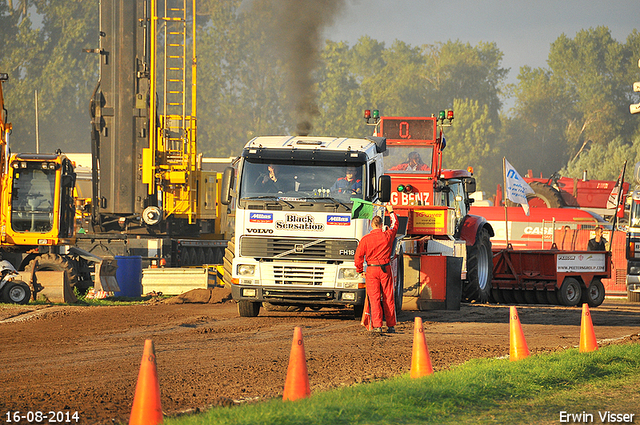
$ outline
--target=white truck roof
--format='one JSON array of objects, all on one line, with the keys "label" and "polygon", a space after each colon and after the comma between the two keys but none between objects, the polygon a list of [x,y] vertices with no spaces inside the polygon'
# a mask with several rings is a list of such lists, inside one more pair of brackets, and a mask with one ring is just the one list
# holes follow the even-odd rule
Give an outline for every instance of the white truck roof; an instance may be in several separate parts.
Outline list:
[{"label": "white truck roof", "polygon": [[303,136],[260,136],[251,140],[245,145],[245,149],[258,148],[273,148],[300,149],[313,150],[317,149],[331,151],[351,151],[365,152],[370,157],[376,154],[376,146],[374,142],[366,139],[352,138],[325,137]]}]

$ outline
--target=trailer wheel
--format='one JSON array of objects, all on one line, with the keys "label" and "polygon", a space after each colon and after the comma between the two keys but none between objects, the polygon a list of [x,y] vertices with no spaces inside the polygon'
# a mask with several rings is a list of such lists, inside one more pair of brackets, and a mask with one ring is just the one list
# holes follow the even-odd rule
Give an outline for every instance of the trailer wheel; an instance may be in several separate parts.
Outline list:
[{"label": "trailer wheel", "polygon": [[582,291],[581,286],[579,281],[574,278],[568,277],[570,278],[565,278],[558,292],[558,298],[561,304],[567,306],[576,306],[580,302],[582,295]]},{"label": "trailer wheel", "polygon": [[77,268],[75,262],[68,258],[57,254],[46,253],[37,257],[29,262],[25,267],[25,271],[31,273],[37,264],[37,271],[66,271],[70,286],[75,287],[79,280]]},{"label": "trailer wheel", "polygon": [[261,304],[260,302],[253,302],[246,300],[239,300],[238,303],[238,312],[241,317],[256,317],[259,315]]},{"label": "trailer wheel", "polygon": [[490,236],[488,231],[482,227],[478,232],[474,245],[468,248],[467,255],[467,281],[463,288],[463,298],[469,301],[477,301],[481,303],[486,303],[489,299],[491,291],[492,271],[493,263]]},{"label": "trailer wheel", "polygon": [[600,279],[593,279],[591,283],[587,289],[583,291],[581,299],[582,303],[587,303],[591,307],[596,307],[602,304],[604,300],[605,296],[605,289]]},{"label": "trailer wheel", "polygon": [[3,289],[2,293],[2,297],[6,302],[25,305],[29,302],[31,295],[31,291],[28,285],[21,281],[13,281],[7,283]]},{"label": "trailer wheel", "polygon": [[559,305],[558,296],[555,290],[547,290],[546,293],[548,304],[555,305]]},{"label": "trailer wheel", "polygon": [[640,302],[640,292],[633,292],[628,289],[627,290],[627,298],[629,302]]}]

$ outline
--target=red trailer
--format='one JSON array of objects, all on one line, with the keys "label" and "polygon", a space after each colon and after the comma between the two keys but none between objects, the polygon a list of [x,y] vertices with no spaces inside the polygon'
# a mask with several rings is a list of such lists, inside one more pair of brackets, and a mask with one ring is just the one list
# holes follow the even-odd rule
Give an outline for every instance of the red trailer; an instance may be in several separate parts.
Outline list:
[{"label": "red trailer", "polygon": [[492,296],[494,301],[502,303],[537,303],[573,306],[586,302],[591,307],[599,306],[604,301],[605,291],[602,280],[611,278],[611,253],[607,251],[560,251],[555,246],[550,250],[516,250],[509,248],[494,252],[493,263]]}]

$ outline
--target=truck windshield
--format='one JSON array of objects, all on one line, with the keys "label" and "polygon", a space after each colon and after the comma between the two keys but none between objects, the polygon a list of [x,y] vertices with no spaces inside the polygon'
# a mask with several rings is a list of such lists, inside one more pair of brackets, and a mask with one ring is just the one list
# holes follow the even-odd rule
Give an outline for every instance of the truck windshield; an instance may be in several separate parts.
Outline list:
[{"label": "truck windshield", "polygon": [[630,216],[630,226],[633,227],[640,227],[640,200],[633,199],[631,203]]},{"label": "truck windshield", "polygon": [[51,231],[53,225],[55,193],[55,170],[49,170],[25,168],[15,170],[12,191],[12,230],[19,232],[38,232],[43,233]]},{"label": "truck windshield", "polygon": [[364,167],[360,164],[347,165],[323,164],[308,166],[280,163],[262,163],[246,160],[243,164],[239,198],[243,199],[258,198],[279,198],[287,200],[304,200],[315,199],[326,201],[333,199],[339,202],[347,201],[351,198],[363,199],[363,173]]},{"label": "truck windshield", "polygon": [[384,159],[386,171],[405,173],[417,172],[428,173],[432,173],[433,155],[434,150],[432,145],[424,146],[409,146],[391,145],[387,147],[389,154]]}]

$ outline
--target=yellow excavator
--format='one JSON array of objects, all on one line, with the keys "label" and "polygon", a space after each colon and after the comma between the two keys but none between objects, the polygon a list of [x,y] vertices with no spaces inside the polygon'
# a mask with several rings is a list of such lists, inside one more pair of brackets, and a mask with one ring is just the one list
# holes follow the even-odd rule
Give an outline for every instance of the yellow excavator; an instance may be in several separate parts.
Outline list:
[{"label": "yellow excavator", "polygon": [[29,154],[25,153],[11,154],[9,147],[9,138],[12,128],[4,102],[3,85],[8,79],[8,74],[0,72],[0,174],[0,256],[0,301],[13,303],[26,304],[43,286],[36,281],[36,271],[62,271],[61,280],[49,282],[47,286],[55,286],[58,292],[67,290],[83,281],[91,281],[87,266],[91,261],[100,265],[101,259],[74,247],[75,239],[75,202],[73,192],[76,177],[73,164],[65,155],[58,151],[54,154]]}]

